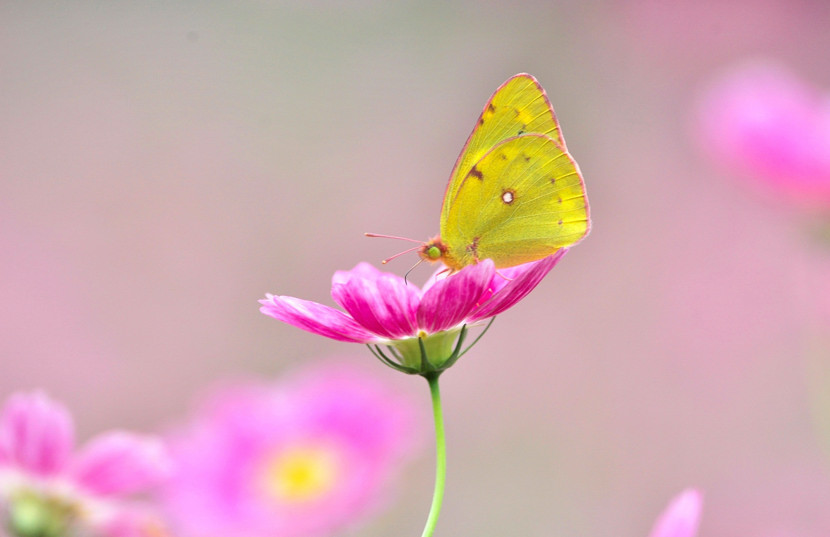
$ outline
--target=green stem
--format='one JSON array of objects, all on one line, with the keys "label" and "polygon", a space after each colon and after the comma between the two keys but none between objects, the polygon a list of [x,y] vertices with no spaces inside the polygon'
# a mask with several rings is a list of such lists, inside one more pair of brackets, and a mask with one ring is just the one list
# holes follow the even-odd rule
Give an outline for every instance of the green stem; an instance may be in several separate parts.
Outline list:
[{"label": "green stem", "polygon": [[438,379],[440,373],[436,372],[425,376],[429,384],[432,402],[435,427],[436,453],[436,472],[435,485],[432,503],[422,537],[431,537],[434,533],[441,508],[444,494],[446,471],[446,450],[442,407]]}]

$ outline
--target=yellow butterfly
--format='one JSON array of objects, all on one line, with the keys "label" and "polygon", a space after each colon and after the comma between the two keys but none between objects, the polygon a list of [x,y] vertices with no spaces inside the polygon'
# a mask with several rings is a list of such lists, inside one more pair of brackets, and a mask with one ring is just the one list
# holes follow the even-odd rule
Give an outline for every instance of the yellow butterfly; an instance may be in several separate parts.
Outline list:
[{"label": "yellow butterfly", "polygon": [[586,236],[590,228],[589,208],[579,167],[568,152],[553,110],[544,90],[533,76],[523,73],[511,77],[495,91],[485,106],[455,165],[446,190],[440,221],[440,235],[420,246],[419,255],[427,261],[441,261],[453,271],[487,258],[492,259],[497,268],[509,267],[547,257],[559,249],[574,244]]},{"label": "yellow butterfly", "polygon": [[589,209],[582,178],[578,166],[568,152],[553,110],[544,90],[533,76],[522,73],[511,77],[495,91],[485,106],[455,165],[446,190],[440,221],[440,234],[416,248],[421,258],[430,262],[442,261],[452,272],[489,257],[498,269],[541,259],[584,238],[590,228]]}]

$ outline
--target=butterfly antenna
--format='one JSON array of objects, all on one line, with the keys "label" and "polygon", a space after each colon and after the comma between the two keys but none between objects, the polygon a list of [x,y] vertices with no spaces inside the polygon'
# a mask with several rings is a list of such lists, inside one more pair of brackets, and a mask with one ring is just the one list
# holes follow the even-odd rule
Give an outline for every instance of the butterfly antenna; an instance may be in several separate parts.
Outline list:
[{"label": "butterfly antenna", "polygon": [[421,248],[421,246],[418,246],[414,247],[398,253],[382,261],[382,264],[386,264],[390,261],[396,258],[413,251],[417,250]]},{"label": "butterfly antenna", "polygon": [[400,256],[419,249],[423,246],[424,242],[413,239],[402,237],[389,235],[370,233],[364,233],[365,237],[376,238],[387,238],[407,241],[412,242],[419,244],[419,246],[414,247],[394,255],[382,261],[382,264],[386,264],[392,260]]},{"label": "butterfly antenna", "polygon": [[401,240],[418,243],[419,244],[423,244],[423,241],[397,236],[388,235],[371,233],[364,233],[365,237],[378,238],[385,238]]}]

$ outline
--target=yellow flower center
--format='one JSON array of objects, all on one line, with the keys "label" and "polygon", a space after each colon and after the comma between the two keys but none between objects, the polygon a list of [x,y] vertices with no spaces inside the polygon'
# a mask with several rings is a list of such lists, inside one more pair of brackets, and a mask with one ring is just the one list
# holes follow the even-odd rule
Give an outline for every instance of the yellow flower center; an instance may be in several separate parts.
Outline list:
[{"label": "yellow flower center", "polygon": [[336,455],[332,449],[320,446],[309,446],[305,445],[282,450],[268,462],[266,474],[266,488],[271,495],[284,502],[301,503],[316,499],[330,491],[334,486],[339,475],[339,467]]}]

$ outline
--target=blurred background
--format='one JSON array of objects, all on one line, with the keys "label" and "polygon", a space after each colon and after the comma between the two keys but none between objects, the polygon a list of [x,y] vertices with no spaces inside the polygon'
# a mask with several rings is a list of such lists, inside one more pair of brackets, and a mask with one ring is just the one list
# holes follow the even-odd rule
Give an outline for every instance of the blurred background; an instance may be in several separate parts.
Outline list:
[{"label": "blurred background", "polygon": [[[670,496],[691,485],[706,493],[701,536],[812,537],[830,533],[830,476],[823,423],[830,389],[830,248],[821,231],[829,203],[793,195],[711,152],[709,89],[748,61],[780,65],[816,98],[817,121],[830,127],[829,4],[816,1],[381,2],[306,2],[1,2],[0,20],[0,395],[40,386],[73,408],[82,438],[111,426],[159,432],[187,413],[195,396],[226,378],[275,377],[296,366],[332,357],[357,365],[375,360],[365,348],[313,336],[261,315],[256,301],[269,291],[329,303],[330,275],[364,260],[377,263],[406,245],[361,236],[367,231],[426,239],[437,232],[442,196],[452,165],[489,95],[508,77],[523,70],[536,76],[551,98],[570,150],[584,170],[594,229],[523,303],[501,316],[481,343],[443,378],[450,469],[439,535],[644,536]],[[361,536],[418,535],[426,517],[434,478],[429,436],[423,456],[404,473],[396,502],[360,532]],[[377,375],[429,405],[426,383],[375,364]],[[402,275],[415,261],[414,254],[387,267]],[[420,284],[431,271],[421,266],[412,278]]]}]

